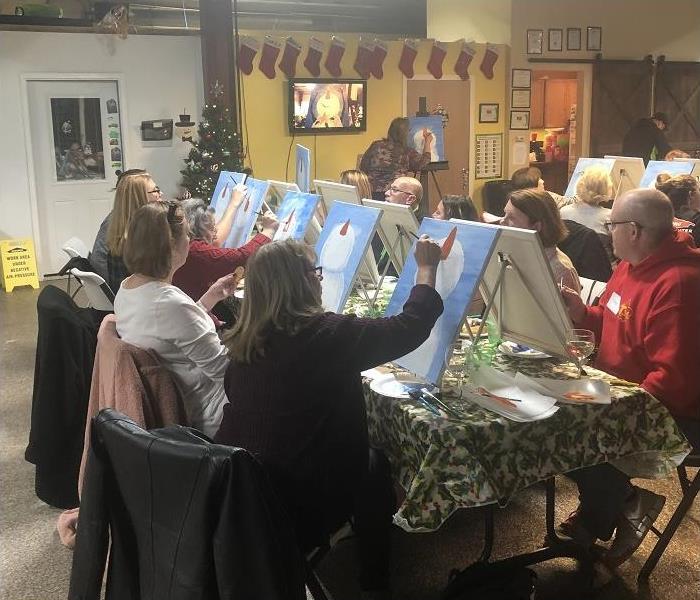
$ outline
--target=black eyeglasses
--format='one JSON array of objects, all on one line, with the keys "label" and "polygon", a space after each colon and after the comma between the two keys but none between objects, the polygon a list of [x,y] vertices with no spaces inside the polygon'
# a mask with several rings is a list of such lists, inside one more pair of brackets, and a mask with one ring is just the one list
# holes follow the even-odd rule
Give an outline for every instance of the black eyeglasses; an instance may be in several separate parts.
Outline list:
[{"label": "black eyeglasses", "polygon": [[392,184],[389,188],[389,190],[395,193],[396,193],[400,192],[406,194],[411,195],[414,193],[409,191],[403,190],[393,185]]},{"label": "black eyeglasses", "polygon": [[160,194],[161,192],[160,188],[158,187],[156,187],[152,190],[148,191],[149,194],[155,193],[156,194]]},{"label": "black eyeglasses", "polygon": [[611,233],[616,225],[625,224],[631,223],[636,225],[640,230],[643,226],[637,222],[633,220],[627,220],[625,221],[607,221],[603,223],[606,230]]}]

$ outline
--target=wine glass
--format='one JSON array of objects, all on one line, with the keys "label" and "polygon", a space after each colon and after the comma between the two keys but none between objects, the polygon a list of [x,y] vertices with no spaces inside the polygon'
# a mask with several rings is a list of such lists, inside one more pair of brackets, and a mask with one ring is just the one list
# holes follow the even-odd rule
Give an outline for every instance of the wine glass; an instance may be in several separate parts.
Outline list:
[{"label": "wine glass", "polygon": [[454,387],[454,392],[458,391],[461,398],[461,389],[464,377],[465,353],[465,349],[459,337],[451,346],[447,348],[445,355],[445,369],[443,377],[443,388],[446,384],[450,387]]},{"label": "wine glass", "polygon": [[566,348],[569,355],[577,365],[578,369],[578,373],[577,378],[581,379],[582,370],[586,360],[593,352],[595,348],[595,335],[593,331],[585,329],[571,329],[567,337]]}]

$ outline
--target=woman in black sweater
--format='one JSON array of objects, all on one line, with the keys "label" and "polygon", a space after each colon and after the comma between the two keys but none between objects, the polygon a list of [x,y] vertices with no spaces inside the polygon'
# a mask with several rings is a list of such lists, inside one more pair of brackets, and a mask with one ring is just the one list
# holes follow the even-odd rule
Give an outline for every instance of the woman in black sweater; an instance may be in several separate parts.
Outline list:
[{"label": "woman in black sweater", "polygon": [[415,254],[418,265],[416,283],[400,315],[388,318],[368,319],[325,312],[321,305],[321,275],[312,248],[291,240],[264,245],[249,259],[240,319],[226,341],[232,359],[224,380],[228,401],[216,442],[240,446],[254,453],[267,468],[291,515],[303,550],[319,544],[353,515],[358,541],[361,586],[366,590],[387,590],[392,516],[396,508],[389,466],[382,453],[369,448],[364,398],[360,372],[407,354],[425,341],[443,309],[442,300],[434,288],[441,247],[424,236],[417,242]]}]

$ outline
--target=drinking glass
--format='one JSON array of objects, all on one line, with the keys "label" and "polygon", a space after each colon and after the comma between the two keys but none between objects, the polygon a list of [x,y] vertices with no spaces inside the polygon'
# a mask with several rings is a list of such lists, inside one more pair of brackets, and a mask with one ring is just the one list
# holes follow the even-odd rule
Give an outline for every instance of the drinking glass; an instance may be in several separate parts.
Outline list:
[{"label": "drinking glass", "polygon": [[445,355],[445,370],[443,376],[443,388],[446,384],[453,388],[456,394],[461,397],[461,388],[463,383],[466,351],[461,339],[458,338],[451,346],[447,348]]},{"label": "drinking glass", "polygon": [[595,348],[595,336],[593,331],[585,329],[571,329],[567,337],[566,348],[569,355],[577,365],[578,369],[577,379],[581,377],[583,366],[586,360],[593,352]]}]

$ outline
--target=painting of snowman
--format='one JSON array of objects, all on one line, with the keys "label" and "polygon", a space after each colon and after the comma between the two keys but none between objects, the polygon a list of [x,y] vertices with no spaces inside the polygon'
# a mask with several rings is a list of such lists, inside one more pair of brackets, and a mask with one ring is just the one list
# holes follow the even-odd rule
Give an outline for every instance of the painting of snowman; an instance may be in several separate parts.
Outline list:
[{"label": "painting of snowman", "polygon": [[311,150],[299,144],[296,144],[296,184],[302,192],[308,193],[310,189],[310,172]]},{"label": "painting of snowman", "polygon": [[221,171],[218,178],[217,183],[210,201],[210,207],[214,210],[216,223],[220,220],[224,213],[230,202],[234,187],[239,184],[243,184],[246,179],[246,174],[226,171]]},{"label": "painting of snowman", "polygon": [[246,243],[252,231],[258,215],[260,213],[263,201],[268,192],[269,182],[255,179],[249,177],[246,181],[246,189],[243,201],[235,213],[230,233],[226,240],[224,246],[228,248],[238,248]]},{"label": "painting of snowman", "polygon": [[289,239],[303,240],[320,199],[319,195],[299,192],[288,192],[284,197],[276,215],[280,224],[275,234],[274,241]]},{"label": "painting of snowman", "polygon": [[431,132],[432,136],[429,149],[431,156],[431,162],[437,162],[446,160],[444,144],[444,134],[442,117],[438,115],[409,117],[409,132],[408,137],[409,143],[413,149],[420,153],[423,153],[424,145],[424,131]]}]

